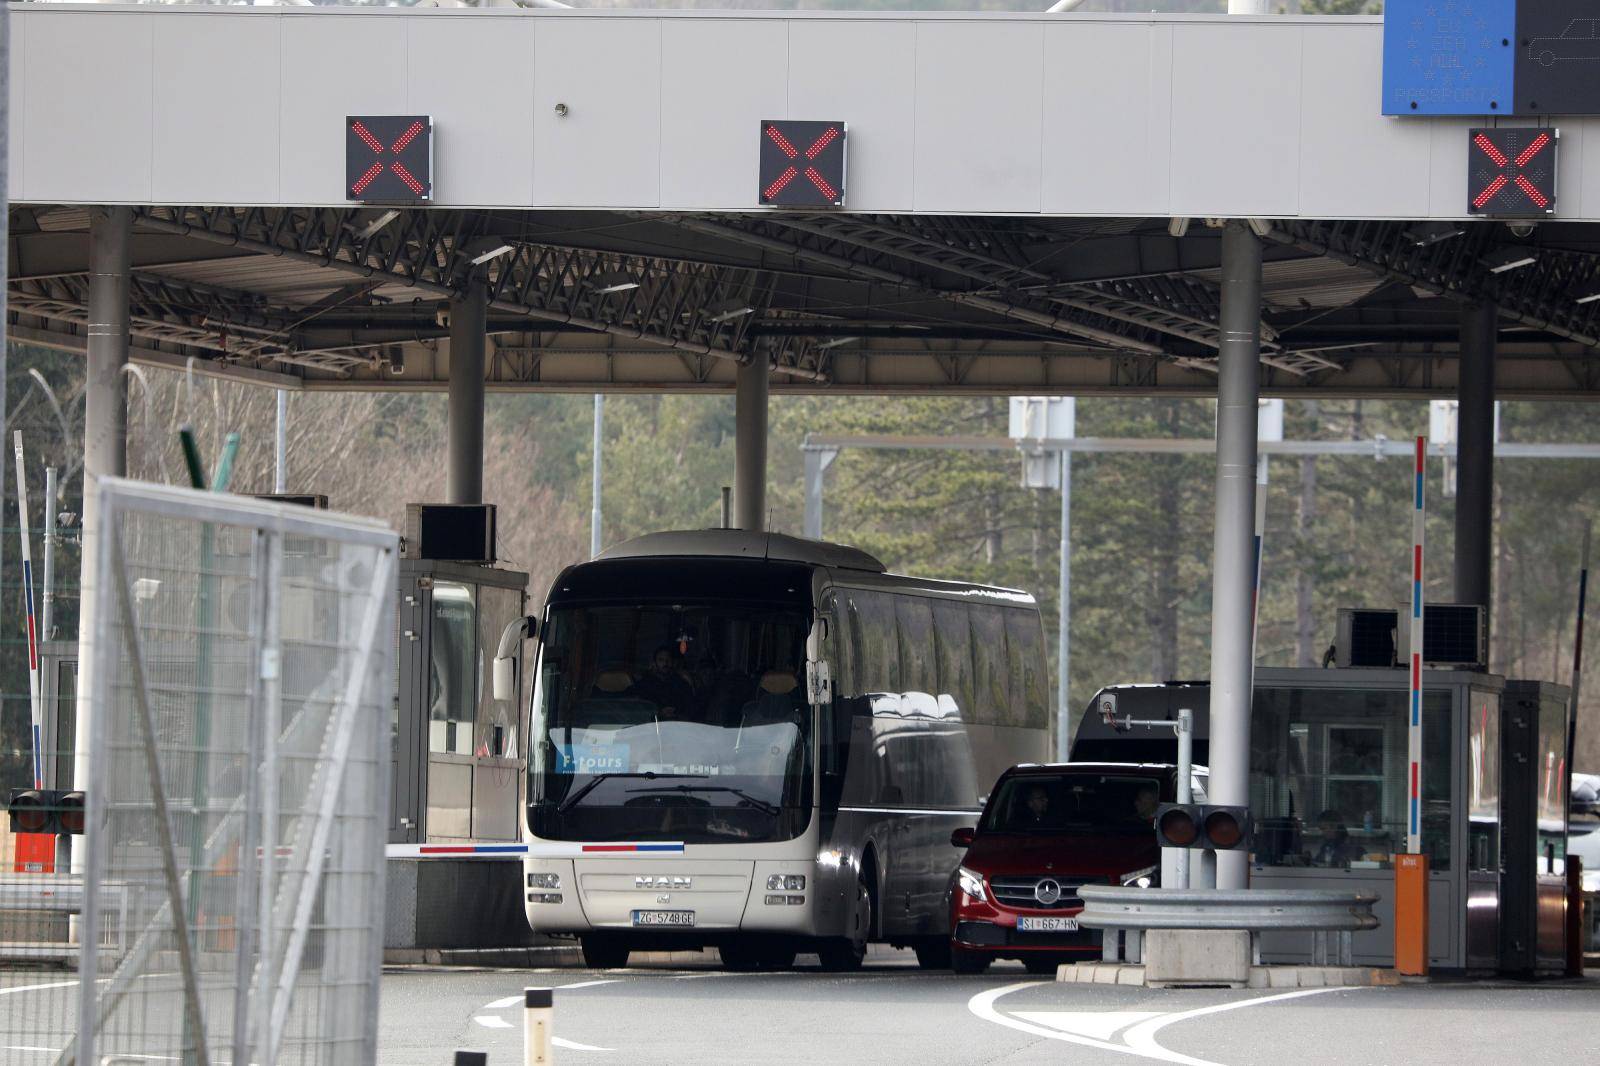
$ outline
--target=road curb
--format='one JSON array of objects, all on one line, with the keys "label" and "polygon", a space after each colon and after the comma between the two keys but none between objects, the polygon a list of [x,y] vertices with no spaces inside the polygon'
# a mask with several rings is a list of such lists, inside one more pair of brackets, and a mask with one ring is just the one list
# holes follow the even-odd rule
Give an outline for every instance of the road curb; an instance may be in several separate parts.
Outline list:
[{"label": "road curb", "polygon": [[[1401,982],[1393,970],[1365,967],[1315,966],[1286,966],[1251,966],[1246,987],[1253,989],[1287,989],[1394,986]],[[1164,988],[1186,986],[1170,982],[1148,983],[1144,965],[1127,963],[1081,962],[1074,964],[1064,964],[1058,968],[1056,981],[1064,983]]]}]

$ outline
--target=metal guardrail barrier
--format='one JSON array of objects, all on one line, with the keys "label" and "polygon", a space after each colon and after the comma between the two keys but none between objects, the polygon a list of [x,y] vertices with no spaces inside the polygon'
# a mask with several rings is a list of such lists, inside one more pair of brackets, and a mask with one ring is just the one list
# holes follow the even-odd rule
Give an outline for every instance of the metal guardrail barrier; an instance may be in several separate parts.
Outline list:
[{"label": "metal guardrail barrier", "polygon": [[[1079,918],[1080,926],[1105,930],[1103,957],[1108,961],[1139,961],[1143,933],[1152,929],[1245,930],[1251,934],[1253,960],[1259,961],[1259,933],[1266,931],[1307,931],[1313,933],[1313,964],[1351,964],[1351,937],[1354,932],[1378,928],[1381,922],[1372,912],[1377,894],[1318,890],[1212,890],[1148,889],[1086,885],[1079,891],[1085,907]],[[1329,933],[1334,934],[1336,960],[1330,960]]]}]

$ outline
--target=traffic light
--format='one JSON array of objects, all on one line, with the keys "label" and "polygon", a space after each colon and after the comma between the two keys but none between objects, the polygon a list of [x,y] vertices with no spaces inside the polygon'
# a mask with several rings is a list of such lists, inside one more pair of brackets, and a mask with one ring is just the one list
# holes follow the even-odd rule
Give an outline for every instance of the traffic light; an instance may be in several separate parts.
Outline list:
[{"label": "traffic light", "polygon": [[1249,847],[1251,824],[1247,807],[1197,804],[1163,804],[1158,809],[1155,820],[1158,841],[1162,847],[1199,848],[1211,850],[1241,850]]},{"label": "traffic light", "polygon": [[85,825],[84,796],[83,791],[70,791],[35,789],[12,789],[8,798],[10,828],[13,833],[48,834],[83,834]]}]

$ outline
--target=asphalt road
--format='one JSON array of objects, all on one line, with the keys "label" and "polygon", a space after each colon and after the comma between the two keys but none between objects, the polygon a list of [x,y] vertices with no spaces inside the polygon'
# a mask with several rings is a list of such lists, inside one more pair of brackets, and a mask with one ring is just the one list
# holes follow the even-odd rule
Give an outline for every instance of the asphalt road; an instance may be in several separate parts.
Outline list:
[{"label": "asphalt road", "polygon": [[1600,981],[1522,985],[1471,983],[1282,993],[1211,990],[1168,991],[1061,984],[1029,977],[1020,967],[998,966],[979,978],[922,972],[900,958],[879,958],[857,975],[833,975],[811,970],[765,974],[724,974],[711,955],[652,959],[627,971],[391,969],[384,977],[379,1062],[396,1066],[442,1066],[457,1047],[488,1051],[490,1064],[522,1063],[522,987],[556,987],[556,1059],[563,1064],[678,1066],[747,1066],[754,1063],[869,1063],[887,1066],[1011,1066],[1153,1062],[1226,1066],[1583,1062],[1600,1056]]}]

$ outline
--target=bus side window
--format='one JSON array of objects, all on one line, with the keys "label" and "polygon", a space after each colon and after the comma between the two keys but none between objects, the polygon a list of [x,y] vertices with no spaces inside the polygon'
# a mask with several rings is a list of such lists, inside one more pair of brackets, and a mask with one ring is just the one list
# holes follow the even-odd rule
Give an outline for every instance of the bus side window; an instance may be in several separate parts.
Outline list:
[{"label": "bus side window", "polygon": [[939,600],[934,603],[934,623],[939,693],[952,700],[962,721],[969,721],[973,699],[973,668],[972,645],[967,605],[947,600]]},{"label": "bus side window", "polygon": [[974,603],[971,609],[972,635],[975,657],[975,695],[973,707],[974,721],[990,725],[1021,725],[1020,716],[1014,712],[1008,663],[1004,608]]},{"label": "bus side window", "polygon": [[1008,651],[1012,688],[1012,700],[1024,717],[1017,723],[1036,730],[1048,728],[1049,708],[1042,628],[1038,615],[1033,611],[1013,609],[1007,611]]},{"label": "bus side window", "polygon": [[894,599],[894,611],[897,622],[901,681],[895,690],[900,691],[936,694],[938,688],[933,631],[933,619],[930,601],[921,597],[901,596]]}]

